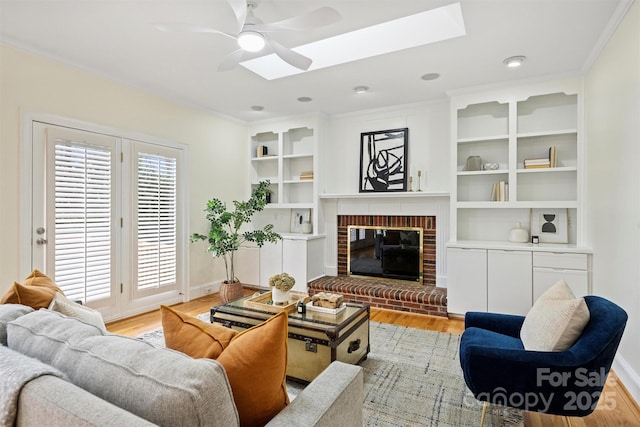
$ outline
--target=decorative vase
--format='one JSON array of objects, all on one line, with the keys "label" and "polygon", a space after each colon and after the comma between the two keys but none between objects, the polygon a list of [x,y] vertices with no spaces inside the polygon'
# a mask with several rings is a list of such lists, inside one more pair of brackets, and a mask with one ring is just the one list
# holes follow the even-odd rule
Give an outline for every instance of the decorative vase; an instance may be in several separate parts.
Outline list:
[{"label": "decorative vase", "polygon": [[243,288],[241,282],[237,280],[231,283],[224,281],[221,285],[219,291],[219,295],[223,303],[227,303],[238,299],[243,297],[244,293]]},{"label": "decorative vase", "polygon": [[287,305],[291,298],[290,291],[282,291],[274,287],[272,289],[272,298],[274,305]]}]

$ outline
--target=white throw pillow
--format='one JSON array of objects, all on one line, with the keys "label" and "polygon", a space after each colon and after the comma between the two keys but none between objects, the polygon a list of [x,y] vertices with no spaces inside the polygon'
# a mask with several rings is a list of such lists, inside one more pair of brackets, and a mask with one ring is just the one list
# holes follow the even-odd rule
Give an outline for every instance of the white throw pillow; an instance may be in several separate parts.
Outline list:
[{"label": "white throw pillow", "polygon": [[584,298],[576,298],[568,285],[563,279],[544,292],[529,311],[525,319],[520,332],[520,337],[526,350],[537,351],[564,351],[571,347],[579,337],[590,319],[589,311]]},{"label": "white throw pillow", "polygon": [[107,331],[100,312],[72,301],[67,298],[63,295],[57,292],[48,308],[50,310],[58,312],[70,317],[76,318],[87,323],[95,326],[103,331]]}]

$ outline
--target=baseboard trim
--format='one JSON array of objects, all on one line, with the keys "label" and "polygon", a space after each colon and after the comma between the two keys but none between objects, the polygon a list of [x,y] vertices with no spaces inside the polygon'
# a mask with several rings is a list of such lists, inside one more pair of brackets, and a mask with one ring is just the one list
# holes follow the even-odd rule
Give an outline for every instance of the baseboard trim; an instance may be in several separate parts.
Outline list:
[{"label": "baseboard trim", "polygon": [[190,290],[190,300],[196,299],[213,293],[218,292],[222,283],[222,280],[210,282],[196,287],[192,287]]},{"label": "baseboard trim", "polygon": [[612,367],[618,377],[635,402],[640,405],[640,377],[638,374],[620,354],[617,354],[614,360]]}]

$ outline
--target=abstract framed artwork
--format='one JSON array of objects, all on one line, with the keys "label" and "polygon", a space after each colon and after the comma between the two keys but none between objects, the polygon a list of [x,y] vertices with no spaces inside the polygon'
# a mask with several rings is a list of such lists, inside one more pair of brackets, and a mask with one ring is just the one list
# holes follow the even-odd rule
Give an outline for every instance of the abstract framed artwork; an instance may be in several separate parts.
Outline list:
[{"label": "abstract framed artwork", "polygon": [[310,209],[291,209],[291,216],[290,233],[303,233],[303,223],[310,221]]},{"label": "abstract framed artwork", "polygon": [[568,232],[567,209],[542,209],[536,208],[531,210],[531,236],[538,235],[540,243],[568,243]]},{"label": "abstract framed artwork", "polygon": [[360,150],[360,177],[359,192],[390,192],[407,190],[407,163],[408,141],[408,128],[396,129],[361,133]]}]

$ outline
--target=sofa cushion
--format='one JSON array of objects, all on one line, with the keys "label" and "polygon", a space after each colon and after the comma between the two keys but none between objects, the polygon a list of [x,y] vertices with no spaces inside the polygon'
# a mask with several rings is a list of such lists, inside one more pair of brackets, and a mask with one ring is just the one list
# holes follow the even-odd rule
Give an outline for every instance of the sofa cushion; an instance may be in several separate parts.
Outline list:
[{"label": "sofa cushion", "polygon": [[571,347],[579,337],[590,319],[589,311],[584,298],[575,298],[569,286],[563,279],[542,294],[526,316],[520,332],[520,337],[526,350],[537,351],[564,351]]},{"label": "sofa cushion", "polygon": [[218,362],[224,367],[229,379],[242,426],[263,426],[283,409],[289,402],[286,385],[287,347],[288,336],[287,313],[281,312],[264,322],[242,332],[236,336],[218,358]]},{"label": "sofa cushion", "polygon": [[26,355],[37,358],[63,372],[72,383],[109,402],[156,424],[169,425],[194,425],[231,426],[238,425],[238,416],[234,405],[230,387],[223,368],[215,361],[207,359],[193,359],[175,351],[157,348],[145,342],[131,338],[108,334],[96,327],[52,311],[42,310],[22,316],[8,324],[8,346]]},{"label": "sofa cushion", "polygon": [[0,307],[0,345],[7,346],[7,325],[9,322],[18,318],[33,311],[34,310],[30,307],[18,304],[2,304]]},{"label": "sofa cushion", "polygon": [[56,293],[48,308],[50,310],[56,311],[70,317],[76,318],[90,324],[96,326],[102,330],[106,330],[102,315],[98,311],[70,300],[60,293],[56,292]]},{"label": "sofa cushion", "polygon": [[186,314],[177,312],[169,307],[162,305],[161,310],[162,325],[164,334],[165,343],[168,348],[182,352],[194,358],[207,358],[216,359],[229,344],[232,339],[238,333],[234,330],[216,323],[212,324]]},{"label": "sofa cushion", "polygon": [[62,291],[54,282],[51,278],[36,269],[21,283],[15,282],[11,289],[7,290],[0,300],[0,304],[21,304],[29,306],[35,309],[46,308],[49,306],[57,291],[64,295]]}]

